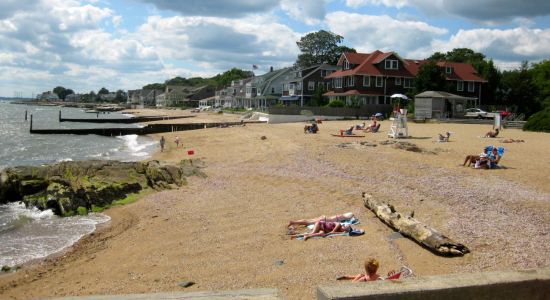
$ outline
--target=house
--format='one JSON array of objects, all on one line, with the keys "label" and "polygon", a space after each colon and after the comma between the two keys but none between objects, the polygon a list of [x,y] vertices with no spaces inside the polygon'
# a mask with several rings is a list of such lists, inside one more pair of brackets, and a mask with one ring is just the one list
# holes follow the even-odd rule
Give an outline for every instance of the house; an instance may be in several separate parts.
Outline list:
[{"label": "house", "polygon": [[316,103],[312,103],[311,100],[318,88],[321,88],[325,91],[329,90],[332,80],[326,78],[332,73],[337,70],[337,67],[326,64],[321,64],[301,69],[293,70],[293,77],[283,83],[283,93],[280,99],[282,102],[289,103],[295,103],[301,106],[308,105],[317,105]]},{"label": "house", "polygon": [[116,96],[116,94],[115,92],[111,92],[109,93],[103,94],[99,94],[100,99],[103,101],[111,102],[111,101],[115,100]]},{"label": "house", "polygon": [[285,68],[277,70],[270,69],[269,73],[254,77],[245,85],[245,96],[243,100],[243,107],[250,108],[265,109],[270,106],[276,104],[283,93],[283,85],[293,73],[291,68]]},{"label": "house", "polygon": [[138,105],[143,107],[148,106],[156,106],[156,97],[164,92],[162,90],[152,89],[139,89],[137,90],[128,90],[127,97],[127,104],[134,105]]},{"label": "house", "polygon": [[57,94],[51,91],[47,91],[37,95],[37,100],[42,101],[59,101],[60,99]]},{"label": "house", "polygon": [[[337,65],[338,70],[327,76],[332,82],[331,90],[325,94],[331,101],[338,99],[343,101],[350,105],[360,105],[391,104],[390,96],[397,93],[406,94],[411,91],[414,86],[414,81],[420,67],[428,62],[427,60],[415,60],[401,58],[396,52],[382,52],[377,50],[371,53],[342,53]],[[479,98],[481,94],[481,87],[486,81],[478,75],[473,67],[469,64],[440,61],[436,64],[445,70],[446,78],[449,83],[456,87],[457,94],[462,96]]]},{"label": "house", "polygon": [[414,107],[415,119],[429,119],[433,118],[435,119],[464,117],[466,110],[466,108],[473,105],[476,98],[470,97],[465,97],[441,91],[426,91],[415,96]]},{"label": "house", "polygon": [[199,104],[199,100],[207,98],[214,96],[215,92],[214,88],[211,86],[202,86],[198,87],[188,86],[184,86],[168,85],[163,93],[157,97],[157,107],[172,107],[176,106],[183,107],[197,107]]},{"label": "house", "polygon": [[246,86],[251,80],[252,82],[253,77],[237,80],[232,81],[230,86],[217,91],[216,90],[214,107],[235,108],[242,108],[246,106],[244,106],[246,95]]}]

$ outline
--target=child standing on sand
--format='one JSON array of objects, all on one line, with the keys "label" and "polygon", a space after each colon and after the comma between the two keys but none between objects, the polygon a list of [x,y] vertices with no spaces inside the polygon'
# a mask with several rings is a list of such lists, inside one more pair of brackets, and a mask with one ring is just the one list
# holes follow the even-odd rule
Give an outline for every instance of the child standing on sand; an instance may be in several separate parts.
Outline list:
[{"label": "child standing on sand", "polygon": [[179,146],[180,140],[179,136],[176,136],[175,139],[176,148],[180,147]]},{"label": "child standing on sand", "polygon": [[164,135],[163,137],[162,135],[160,140],[159,144],[160,142],[161,152],[162,152],[164,151],[165,141]]}]

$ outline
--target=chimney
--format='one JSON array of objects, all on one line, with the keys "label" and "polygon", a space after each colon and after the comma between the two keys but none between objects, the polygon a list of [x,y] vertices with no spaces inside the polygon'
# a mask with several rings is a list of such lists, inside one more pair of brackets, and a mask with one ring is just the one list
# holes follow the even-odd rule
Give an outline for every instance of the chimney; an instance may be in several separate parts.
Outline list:
[{"label": "chimney", "polygon": [[270,72],[273,72],[273,66],[270,67]]}]

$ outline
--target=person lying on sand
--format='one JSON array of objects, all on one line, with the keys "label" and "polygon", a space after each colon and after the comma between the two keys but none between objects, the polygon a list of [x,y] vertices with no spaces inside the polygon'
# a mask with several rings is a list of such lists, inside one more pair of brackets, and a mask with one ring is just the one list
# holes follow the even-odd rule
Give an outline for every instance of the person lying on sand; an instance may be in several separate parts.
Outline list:
[{"label": "person lying on sand", "polygon": [[487,132],[484,137],[485,138],[496,138],[498,135],[500,130],[497,127],[494,132],[492,131]]},{"label": "person lying on sand", "polygon": [[[349,275],[345,275],[337,278],[337,280],[351,280],[354,282],[358,282],[371,281],[382,280],[381,276],[377,272],[379,267],[379,263],[376,259],[372,258],[367,258],[365,261],[365,268],[366,274]],[[391,270],[387,276],[389,277],[395,274],[395,270]]]},{"label": "person lying on sand", "polygon": [[339,222],[351,220],[354,216],[354,214],[350,212],[342,214],[330,216],[328,217],[324,215],[317,217],[318,218],[306,219],[292,220],[288,222],[288,227],[290,227],[294,225],[309,225],[314,224],[320,221],[329,222]]},{"label": "person lying on sand", "polygon": [[295,238],[302,237],[304,241],[312,237],[325,237],[332,234],[340,233],[349,232],[353,231],[353,228],[349,225],[343,225],[338,222],[331,222],[319,221],[315,223],[313,230],[309,233],[303,234],[296,234],[290,237],[295,240]]},{"label": "person lying on sand", "polygon": [[526,141],[519,139],[518,140],[512,139],[511,139],[505,139],[500,142],[505,143],[521,143]]},{"label": "person lying on sand", "polygon": [[366,128],[366,125],[364,121],[362,124],[359,124],[355,125],[355,129],[358,130],[362,130]]}]

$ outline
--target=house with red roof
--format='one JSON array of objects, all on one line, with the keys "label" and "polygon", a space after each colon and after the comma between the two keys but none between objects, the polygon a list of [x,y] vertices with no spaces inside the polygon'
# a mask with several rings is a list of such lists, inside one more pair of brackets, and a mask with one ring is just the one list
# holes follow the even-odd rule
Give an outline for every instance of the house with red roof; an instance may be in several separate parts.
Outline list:
[{"label": "house with red roof", "polygon": [[[371,53],[342,53],[337,65],[338,70],[326,77],[332,79],[331,90],[324,94],[332,101],[338,99],[350,104],[354,101],[358,101],[357,105],[384,104],[391,104],[390,96],[397,93],[406,94],[413,89],[415,78],[421,66],[427,63],[427,60],[404,59],[394,52],[382,52],[377,50]],[[446,78],[449,83],[448,91],[458,95],[480,99],[482,85],[487,81],[478,75],[471,64],[440,61],[436,64],[445,70]]]}]

